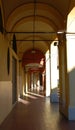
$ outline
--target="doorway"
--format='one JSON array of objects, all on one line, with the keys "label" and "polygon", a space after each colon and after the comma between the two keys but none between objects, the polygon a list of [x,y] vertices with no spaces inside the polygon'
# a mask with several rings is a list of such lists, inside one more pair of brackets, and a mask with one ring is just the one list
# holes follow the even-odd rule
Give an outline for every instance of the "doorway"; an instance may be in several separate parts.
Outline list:
[{"label": "doorway", "polygon": [[12,58],[12,104],[16,104],[15,103],[17,100],[17,62],[15,58],[13,56]]}]

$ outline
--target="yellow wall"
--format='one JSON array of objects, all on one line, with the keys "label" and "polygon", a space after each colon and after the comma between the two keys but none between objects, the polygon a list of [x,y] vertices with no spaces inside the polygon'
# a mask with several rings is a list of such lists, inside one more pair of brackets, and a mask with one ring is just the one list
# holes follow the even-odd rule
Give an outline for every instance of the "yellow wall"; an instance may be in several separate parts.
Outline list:
[{"label": "yellow wall", "polygon": [[7,53],[8,47],[8,43],[4,38],[4,37],[0,32],[0,81],[10,80],[9,79],[9,77],[7,69]]},{"label": "yellow wall", "polygon": [[10,80],[10,75],[8,75],[7,68],[7,53],[8,45],[9,43],[5,40],[4,36],[0,33],[0,123],[3,121],[10,111],[12,107],[12,84]]},{"label": "yellow wall", "polygon": [[11,81],[0,81],[0,124],[1,124],[3,120],[4,120],[11,110],[12,108],[12,86]]},{"label": "yellow wall", "polygon": [[[13,52],[11,48],[10,50],[10,70],[8,75],[7,66],[7,56],[8,46],[10,49],[9,45],[9,41],[7,41],[6,37],[2,34],[0,32],[0,125],[2,122],[7,116],[12,109],[13,108],[12,101],[12,56],[14,56],[17,60],[17,65],[18,63],[19,64],[18,61],[18,59],[14,52]],[[19,69],[18,69],[19,67],[20,66],[18,65],[17,72],[18,73],[17,77],[17,83],[19,79]],[[18,89],[18,84],[17,87]],[[18,92],[17,95],[18,97]]]}]

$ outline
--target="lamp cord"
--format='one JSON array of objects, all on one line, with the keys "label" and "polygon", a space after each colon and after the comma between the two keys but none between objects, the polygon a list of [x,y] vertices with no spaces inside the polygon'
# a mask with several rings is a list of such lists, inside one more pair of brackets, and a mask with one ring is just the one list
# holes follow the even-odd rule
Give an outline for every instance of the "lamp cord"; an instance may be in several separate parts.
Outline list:
[{"label": "lamp cord", "polygon": [[34,14],[33,21],[33,51],[34,49],[34,45],[35,35],[34,31],[35,33],[35,22],[36,10],[36,0],[34,0],[34,12],[33,16]]}]

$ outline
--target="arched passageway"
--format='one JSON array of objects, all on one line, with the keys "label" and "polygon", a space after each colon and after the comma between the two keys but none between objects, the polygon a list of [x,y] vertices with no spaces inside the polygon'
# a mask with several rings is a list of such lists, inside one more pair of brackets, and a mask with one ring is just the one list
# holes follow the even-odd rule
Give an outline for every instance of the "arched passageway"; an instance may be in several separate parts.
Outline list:
[{"label": "arched passageway", "polygon": [[[0,103],[1,101],[0,107],[1,111],[0,112],[0,122],[2,122],[12,109],[18,98],[26,92],[36,88],[42,90],[44,90],[44,95],[49,96],[51,100],[52,101],[56,99],[57,89],[55,88],[59,85],[60,90],[59,97],[60,95],[59,102],[59,110],[70,120],[75,120],[75,96],[74,92],[75,76],[75,60],[73,59],[72,58],[75,53],[74,48],[75,48],[74,44],[75,40],[75,30],[74,26],[75,22],[75,1],[71,0],[56,1],[48,0],[15,0],[15,2],[12,0],[0,0],[0,55]],[[13,67],[13,58],[15,58],[16,65]],[[13,68],[16,68],[14,70],[15,76],[13,73]],[[15,83],[15,85],[13,85],[13,84],[13,79]],[[6,110],[4,109],[2,108],[6,108]]]},{"label": "arched passageway", "polygon": [[38,93],[41,92],[39,91],[43,92],[44,95],[45,93],[45,77],[42,76],[45,75],[45,58],[44,54],[40,51],[36,49],[33,49],[32,47],[32,49],[25,52],[22,59],[22,65],[24,69],[25,73],[28,73],[24,75],[25,77],[23,78],[27,79],[28,77],[28,80],[25,80],[25,84],[24,91],[26,94],[28,91],[32,91]]}]

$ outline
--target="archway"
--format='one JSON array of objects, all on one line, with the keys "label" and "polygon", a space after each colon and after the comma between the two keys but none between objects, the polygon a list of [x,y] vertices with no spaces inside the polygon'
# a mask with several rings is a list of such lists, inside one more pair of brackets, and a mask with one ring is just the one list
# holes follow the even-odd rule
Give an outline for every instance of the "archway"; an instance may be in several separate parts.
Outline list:
[{"label": "archway", "polygon": [[27,80],[25,80],[25,87],[24,89],[26,94],[28,91],[34,91],[36,93],[45,95],[45,78],[43,76],[45,72],[45,57],[43,53],[39,50],[35,49],[33,51],[33,48],[29,50],[24,53],[22,59],[22,65],[25,71],[25,79],[29,79]]}]

